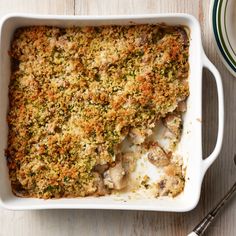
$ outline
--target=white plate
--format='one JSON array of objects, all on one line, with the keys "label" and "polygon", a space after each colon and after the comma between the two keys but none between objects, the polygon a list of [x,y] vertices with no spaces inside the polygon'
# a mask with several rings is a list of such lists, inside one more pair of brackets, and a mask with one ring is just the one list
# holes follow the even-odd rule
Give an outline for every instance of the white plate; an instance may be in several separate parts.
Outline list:
[{"label": "white plate", "polygon": [[218,49],[218,51],[224,63],[230,72],[235,76],[236,76],[236,0],[212,0],[211,9],[211,17],[210,21],[211,23],[214,36]]},{"label": "white plate", "polygon": [[[13,14],[3,17],[0,27],[0,128],[0,202],[3,207],[10,209],[78,209],[103,209],[142,210],[165,211],[188,211],[194,208],[197,204],[199,200],[202,180],[206,171],[218,155],[222,144],[224,112],[223,107],[223,93],[221,79],[219,73],[212,63],[207,59],[202,48],[200,28],[198,21],[193,16],[185,14],[166,14],[123,16],[66,16]],[[187,105],[187,111],[184,117],[184,122],[183,133],[179,147],[179,152],[183,157],[186,164],[186,182],[184,190],[180,195],[175,198],[164,197],[162,198],[149,198],[145,195],[138,198],[131,198],[126,195],[117,196],[113,195],[101,197],[72,198],[50,199],[46,200],[31,198],[20,198],[13,195],[11,190],[6,159],[4,152],[7,145],[7,141],[8,127],[6,118],[8,107],[8,85],[11,72],[10,67],[10,58],[8,54],[11,40],[15,29],[22,26],[37,25],[50,25],[64,27],[73,26],[98,25],[109,25],[150,24],[163,23],[174,25],[186,25],[190,30],[190,47],[189,55],[190,73],[189,78],[190,94]],[[202,67],[206,67],[213,72],[217,86],[219,106],[218,112],[219,118],[218,136],[215,148],[211,155],[205,160],[202,159],[202,126],[201,122],[202,112]]]}]

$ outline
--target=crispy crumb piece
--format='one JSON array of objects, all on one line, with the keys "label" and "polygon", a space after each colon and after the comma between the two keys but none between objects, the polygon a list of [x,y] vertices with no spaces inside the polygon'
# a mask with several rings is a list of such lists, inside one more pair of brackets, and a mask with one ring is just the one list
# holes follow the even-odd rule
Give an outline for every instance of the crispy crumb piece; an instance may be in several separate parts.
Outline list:
[{"label": "crispy crumb piece", "polygon": [[149,183],[150,177],[146,175],[144,175],[142,181],[141,182],[141,186],[143,186],[147,189],[148,189],[150,185],[149,185],[148,181]]}]

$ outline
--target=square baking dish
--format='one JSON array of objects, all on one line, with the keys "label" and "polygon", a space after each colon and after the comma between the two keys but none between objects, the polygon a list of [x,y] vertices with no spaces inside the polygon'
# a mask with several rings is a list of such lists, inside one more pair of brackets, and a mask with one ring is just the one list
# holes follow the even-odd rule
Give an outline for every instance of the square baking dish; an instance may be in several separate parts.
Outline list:
[{"label": "square baking dish", "polygon": [[[196,206],[199,200],[202,181],[206,171],[219,154],[222,145],[224,116],[223,101],[223,92],[220,74],[212,63],[207,59],[202,48],[200,27],[198,22],[193,16],[185,14],[163,14],[124,16],[64,16],[42,15],[10,14],[2,18],[0,32],[0,115],[0,178],[0,202],[2,206],[8,209],[18,210],[33,209],[106,209],[139,210],[166,211],[182,212],[191,210]],[[174,198],[167,197],[153,198],[130,198],[125,195],[123,197],[114,195],[99,197],[48,199],[48,200],[29,198],[23,198],[17,197],[12,194],[5,154],[5,150],[7,146],[8,127],[6,119],[8,108],[8,87],[11,70],[10,65],[10,58],[8,53],[13,34],[16,28],[24,26],[37,25],[46,25],[63,27],[76,26],[124,25],[141,24],[155,24],[158,23],[164,23],[172,25],[183,25],[189,28],[190,34],[190,47],[189,55],[190,73],[189,77],[190,95],[187,102],[187,111],[184,117],[184,124],[182,137],[179,146],[179,151],[184,158],[184,162],[186,166],[186,181],[184,191],[178,196]],[[216,145],[211,155],[203,160],[202,157],[202,126],[201,122],[202,114],[202,71],[203,67],[208,68],[212,73],[216,82],[218,95],[218,135]]]}]

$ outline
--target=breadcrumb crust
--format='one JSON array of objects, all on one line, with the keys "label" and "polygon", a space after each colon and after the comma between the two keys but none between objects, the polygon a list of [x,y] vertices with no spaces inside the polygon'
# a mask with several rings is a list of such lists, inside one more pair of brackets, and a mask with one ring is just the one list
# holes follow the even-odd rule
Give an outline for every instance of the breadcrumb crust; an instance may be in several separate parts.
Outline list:
[{"label": "breadcrumb crust", "polygon": [[12,60],[12,71],[9,88],[9,107],[8,120],[9,128],[8,145],[6,153],[13,192],[19,196],[45,198],[76,197],[96,194],[97,188],[96,184],[97,176],[94,171],[94,167],[99,164],[114,164],[119,145],[133,127],[143,133],[157,121],[176,109],[179,102],[185,100],[189,94],[188,81],[187,82],[189,68],[188,59],[189,40],[182,26],[151,25],[136,25],[134,26],[114,26],[61,28],[45,26],[22,27],[16,30],[11,46],[10,53]]}]

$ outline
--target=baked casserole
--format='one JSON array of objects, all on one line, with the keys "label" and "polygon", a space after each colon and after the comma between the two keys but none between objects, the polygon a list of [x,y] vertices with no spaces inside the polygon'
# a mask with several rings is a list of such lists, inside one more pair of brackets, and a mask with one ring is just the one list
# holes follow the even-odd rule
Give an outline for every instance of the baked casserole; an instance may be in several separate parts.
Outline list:
[{"label": "baked casserole", "polygon": [[[10,178],[13,192],[18,196],[44,198],[81,197],[92,195],[100,196],[128,190],[134,184],[131,176],[136,168],[136,162],[144,155],[147,161],[163,172],[162,177],[154,183],[149,183],[149,175],[141,176],[138,182],[138,188],[152,189],[154,196],[175,196],[183,191],[185,179],[185,175],[181,157],[177,158],[173,153],[181,137],[182,116],[186,109],[186,100],[189,94],[188,80],[189,68],[188,60],[189,46],[189,39],[186,29],[182,26],[171,26],[159,24],[152,25],[81,27],[64,28],[45,26],[36,26],[19,28],[15,33],[9,53],[12,59],[12,71],[9,88],[9,102],[8,123],[9,127],[8,144],[6,151]],[[156,129],[162,124],[166,129],[165,135],[169,140],[168,146],[163,146],[151,137]],[[128,143],[130,148],[124,148],[124,143]]]}]

